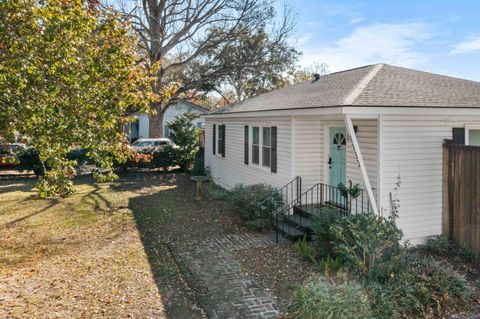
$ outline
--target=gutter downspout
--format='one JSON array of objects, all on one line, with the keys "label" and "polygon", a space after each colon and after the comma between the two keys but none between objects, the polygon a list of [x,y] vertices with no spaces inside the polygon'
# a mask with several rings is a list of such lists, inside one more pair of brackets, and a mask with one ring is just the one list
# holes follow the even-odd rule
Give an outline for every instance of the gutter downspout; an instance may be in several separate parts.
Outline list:
[{"label": "gutter downspout", "polygon": [[351,118],[346,115],[345,118],[345,125],[347,129],[348,135],[350,136],[354,150],[362,175],[363,179],[374,214],[379,215],[379,213],[376,201],[374,197],[372,188],[369,179],[360,149],[356,135],[354,129]]}]

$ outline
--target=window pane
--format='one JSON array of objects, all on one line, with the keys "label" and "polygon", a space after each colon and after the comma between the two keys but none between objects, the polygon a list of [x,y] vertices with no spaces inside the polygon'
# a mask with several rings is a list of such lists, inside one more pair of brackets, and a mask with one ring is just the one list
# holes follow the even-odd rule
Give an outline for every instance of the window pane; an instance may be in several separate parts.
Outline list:
[{"label": "window pane", "polygon": [[480,146],[480,129],[470,129],[469,132],[469,145],[476,146]]},{"label": "window pane", "polygon": [[252,163],[257,164],[259,164],[259,146],[257,145],[252,145]]},{"label": "window pane", "polygon": [[269,147],[263,147],[262,150],[262,165],[266,167],[270,167],[270,158],[271,154],[270,149]]},{"label": "window pane", "polygon": [[263,130],[263,145],[266,146],[270,146],[271,140],[271,131],[270,127],[264,127]]},{"label": "window pane", "polygon": [[253,135],[252,138],[253,138],[252,142],[253,144],[257,144],[258,146],[259,142],[259,127],[253,127],[253,133],[252,131]]}]

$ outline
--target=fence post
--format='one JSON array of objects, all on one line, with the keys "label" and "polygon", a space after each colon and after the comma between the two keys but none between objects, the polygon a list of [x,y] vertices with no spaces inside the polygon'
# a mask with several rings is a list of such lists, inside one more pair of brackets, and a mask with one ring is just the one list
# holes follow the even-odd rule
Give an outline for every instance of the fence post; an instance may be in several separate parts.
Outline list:
[{"label": "fence post", "polygon": [[449,179],[450,172],[449,174],[450,168],[450,158],[449,154],[450,150],[448,142],[444,140],[443,149],[443,174],[442,178],[443,182],[443,218],[442,220],[443,224],[442,231],[443,235],[450,239],[451,239],[450,224],[450,217],[451,215],[449,199],[450,177]]}]

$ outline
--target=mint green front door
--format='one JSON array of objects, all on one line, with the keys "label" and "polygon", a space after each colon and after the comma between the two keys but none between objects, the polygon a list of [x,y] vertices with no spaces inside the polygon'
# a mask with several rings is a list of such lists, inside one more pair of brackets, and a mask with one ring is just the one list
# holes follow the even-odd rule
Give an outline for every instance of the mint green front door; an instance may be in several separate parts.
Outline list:
[{"label": "mint green front door", "polygon": [[346,184],[346,129],[343,127],[330,127],[329,136],[330,142],[329,167],[330,177],[329,184],[332,186],[337,187],[341,183]]}]

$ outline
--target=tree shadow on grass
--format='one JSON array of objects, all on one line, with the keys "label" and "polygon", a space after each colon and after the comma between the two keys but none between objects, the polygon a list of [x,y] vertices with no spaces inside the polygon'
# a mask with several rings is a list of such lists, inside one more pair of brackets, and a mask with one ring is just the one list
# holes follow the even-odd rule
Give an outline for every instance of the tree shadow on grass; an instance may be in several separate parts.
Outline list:
[{"label": "tree shadow on grass", "polygon": [[[175,240],[176,226],[175,206],[180,206],[190,199],[179,196],[177,180],[167,173],[163,180],[154,182],[156,186],[163,186],[164,188],[156,193],[130,198],[128,206],[133,213],[134,217],[154,279],[161,296],[168,318],[204,318],[193,293],[183,278],[170,248],[169,242]],[[187,194],[192,188],[184,192]]]},{"label": "tree shadow on grass", "polygon": [[0,195],[18,191],[25,192],[30,192],[35,187],[36,179],[32,179],[26,180],[28,179],[15,180],[11,179],[13,180],[1,180],[0,183]]},{"label": "tree shadow on grass", "polygon": [[39,214],[47,211],[61,202],[60,201],[59,199],[48,199],[49,203],[48,205],[36,211],[16,219],[8,222],[2,225],[0,225],[0,227],[9,228],[16,226],[19,223]]}]

